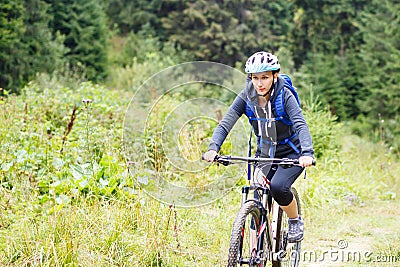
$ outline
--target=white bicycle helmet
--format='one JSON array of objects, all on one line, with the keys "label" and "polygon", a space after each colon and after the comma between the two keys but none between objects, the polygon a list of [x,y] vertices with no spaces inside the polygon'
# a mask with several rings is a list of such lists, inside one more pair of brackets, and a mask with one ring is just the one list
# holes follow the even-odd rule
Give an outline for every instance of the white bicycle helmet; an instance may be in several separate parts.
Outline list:
[{"label": "white bicycle helmet", "polygon": [[277,57],[274,55],[268,52],[262,51],[254,53],[252,56],[251,55],[248,59],[245,66],[245,72],[250,74],[251,73],[257,73],[267,71],[275,71],[280,70],[280,65]]}]

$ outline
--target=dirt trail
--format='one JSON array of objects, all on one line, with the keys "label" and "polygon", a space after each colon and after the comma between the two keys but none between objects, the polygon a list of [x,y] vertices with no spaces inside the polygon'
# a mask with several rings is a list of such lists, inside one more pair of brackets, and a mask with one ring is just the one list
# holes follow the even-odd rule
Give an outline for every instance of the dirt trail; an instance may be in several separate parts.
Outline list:
[{"label": "dirt trail", "polygon": [[328,212],[320,217],[322,219],[306,220],[306,235],[302,247],[302,252],[300,256],[302,262],[301,266],[306,266],[310,267],[321,266],[400,266],[400,229],[399,225],[400,211],[400,200],[392,200],[390,201],[375,201],[367,202],[362,206],[355,206],[347,208],[340,217],[328,218],[332,215]]}]

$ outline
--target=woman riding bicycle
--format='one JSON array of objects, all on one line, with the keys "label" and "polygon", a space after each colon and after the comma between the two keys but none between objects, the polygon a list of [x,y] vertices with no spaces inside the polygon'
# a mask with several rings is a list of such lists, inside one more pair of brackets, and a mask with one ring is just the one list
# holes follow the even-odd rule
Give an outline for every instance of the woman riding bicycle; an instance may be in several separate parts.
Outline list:
[{"label": "woman riding bicycle", "polygon": [[[246,86],[235,99],[228,111],[214,131],[208,150],[204,155],[205,160],[213,162],[225,139],[239,118],[251,110],[255,118],[250,121],[257,138],[257,147],[256,156],[262,157],[299,159],[299,165],[291,168],[285,168],[281,166],[258,165],[253,176],[253,183],[265,184],[267,178],[270,182],[270,188],[272,195],[276,201],[289,217],[289,226],[288,241],[293,242],[302,241],[304,234],[304,221],[299,217],[296,200],[290,190],[291,186],[305,168],[312,165],[314,152],[312,146],[312,141],[309,129],[295,97],[290,90],[284,87],[284,79],[278,75],[280,70],[280,65],[277,57],[270,53],[262,51],[251,55],[246,63],[245,71],[248,75]],[[278,93],[284,89],[284,108],[291,123],[285,123],[276,114],[275,101]]]}]

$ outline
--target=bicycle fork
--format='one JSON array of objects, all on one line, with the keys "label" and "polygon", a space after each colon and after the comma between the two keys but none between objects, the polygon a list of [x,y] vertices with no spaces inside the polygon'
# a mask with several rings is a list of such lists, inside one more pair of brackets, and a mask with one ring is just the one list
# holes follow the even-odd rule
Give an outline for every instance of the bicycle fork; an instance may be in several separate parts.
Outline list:
[{"label": "bicycle fork", "polygon": [[[253,264],[257,264],[261,263],[261,261],[266,259],[266,257],[272,257],[272,255],[268,255],[265,253],[264,242],[264,238],[267,238],[267,244],[268,248],[267,252],[269,251],[272,253],[272,245],[273,239],[271,235],[271,231],[266,227],[270,227],[270,223],[268,217],[268,202],[269,188],[259,188],[263,190],[262,191],[261,201],[262,207],[260,207],[261,213],[260,224],[259,229],[255,229],[257,237],[257,255],[254,255],[254,260]],[[242,206],[248,199],[248,195],[250,191],[251,186],[244,186],[242,189]],[[256,187],[255,190],[259,190]],[[265,231],[266,235],[263,235]]]}]

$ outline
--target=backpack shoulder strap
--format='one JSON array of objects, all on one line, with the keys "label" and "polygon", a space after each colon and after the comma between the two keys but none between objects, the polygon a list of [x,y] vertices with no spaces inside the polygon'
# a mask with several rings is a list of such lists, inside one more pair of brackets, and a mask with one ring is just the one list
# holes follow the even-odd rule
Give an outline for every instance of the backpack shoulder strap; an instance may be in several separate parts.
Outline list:
[{"label": "backpack shoulder strap", "polygon": [[274,104],[276,115],[279,120],[282,120],[282,122],[288,125],[293,125],[288,116],[285,109],[285,88],[291,91],[300,107],[300,101],[297,92],[295,88],[292,84],[292,82],[289,76],[285,74],[279,74],[280,77],[284,79],[284,86],[278,93],[275,99]]},{"label": "backpack shoulder strap", "polygon": [[287,114],[285,109],[284,94],[285,91],[283,87],[278,93],[275,99],[274,104],[276,116],[277,120],[280,120],[287,125],[291,125],[293,124],[290,120]]},{"label": "backpack shoulder strap", "polygon": [[296,89],[293,85],[290,77],[286,74],[282,73],[283,74],[279,74],[279,78],[280,77],[284,79],[284,87],[289,89],[295,97],[296,100],[300,107],[300,100]]},{"label": "backpack shoulder strap", "polygon": [[249,99],[246,100],[245,114],[249,120],[250,124],[254,121],[266,121],[266,119],[264,118],[260,118],[256,116],[256,113],[253,105]]},{"label": "backpack shoulder strap", "polygon": [[253,106],[252,107],[251,103],[249,99],[246,99],[245,115],[247,116],[251,124],[251,121],[256,120],[256,118]]}]

